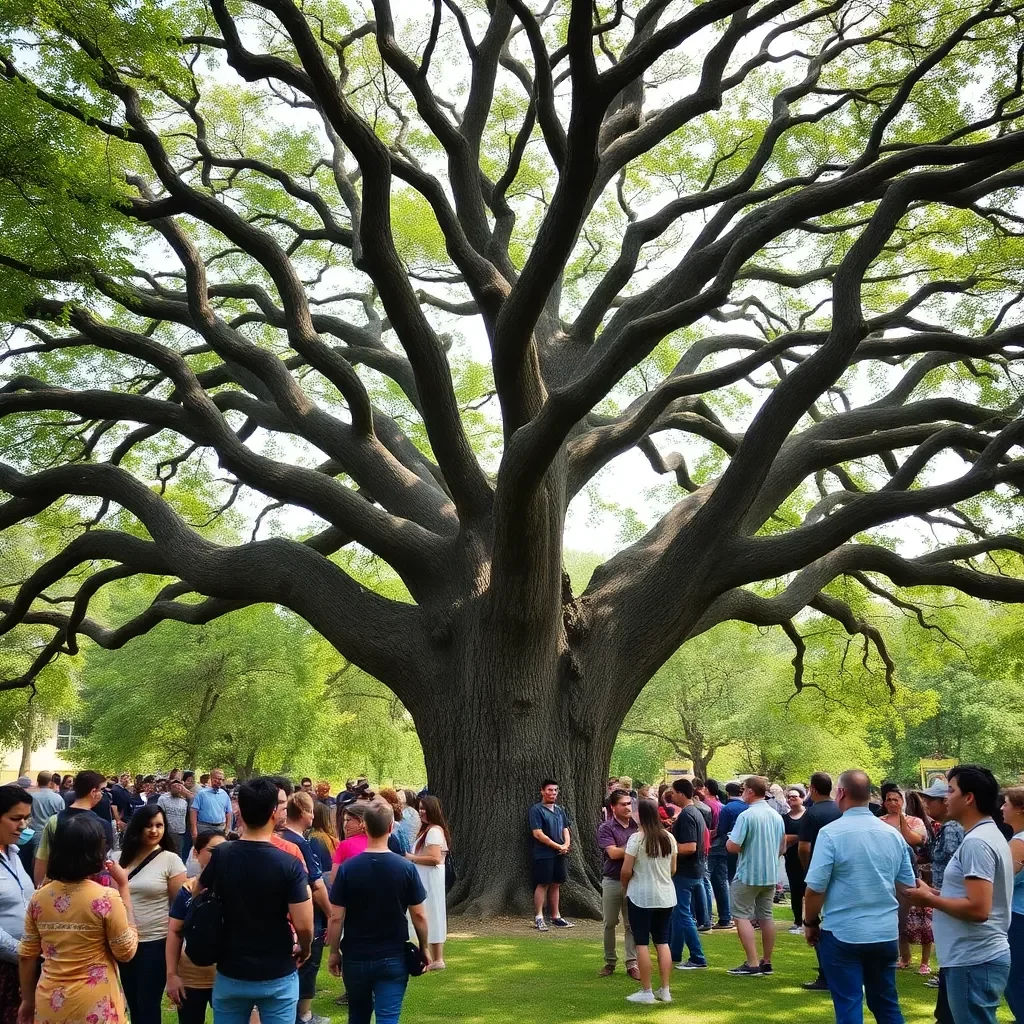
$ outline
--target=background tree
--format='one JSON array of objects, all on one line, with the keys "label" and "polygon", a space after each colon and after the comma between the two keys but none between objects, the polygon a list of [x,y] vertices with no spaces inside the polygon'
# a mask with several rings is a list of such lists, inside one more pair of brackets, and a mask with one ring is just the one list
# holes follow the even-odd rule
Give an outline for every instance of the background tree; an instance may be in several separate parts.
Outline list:
[{"label": "background tree", "polygon": [[[466,911],[525,910],[528,841],[519,815],[494,815],[486,780],[499,768],[510,807],[526,807],[543,775],[557,776],[580,823],[594,813],[618,728],[645,683],[682,643],[729,619],[782,625],[795,647],[795,684],[803,685],[806,642],[792,617],[809,605],[869,644],[868,660],[892,673],[882,633],[827,587],[842,576],[871,591],[931,583],[996,601],[1022,599],[1012,515],[1021,474],[1020,445],[1022,103],[1020,12],[1013,0],[918,0],[879,7],[859,0],[648,0],[640,6],[560,0],[537,12],[524,0],[404,5],[282,0],[142,0],[123,2],[7,0],[0,16],[0,314],[10,326],[0,442],[0,530],[59,507],[79,515],[82,527],[1,606],[0,632],[25,624],[53,630],[44,651],[6,686],[24,685],[82,636],[114,650],[166,619],[198,624],[253,603],[284,605],[400,698],[418,727],[431,786],[447,803],[466,872],[453,895]],[[597,568],[581,593],[562,569],[569,506],[633,451],[677,489],[660,497],[661,518]],[[95,594],[141,573],[161,582],[156,601],[125,623],[88,615]],[[409,598],[362,586],[337,554],[349,545],[392,566]],[[596,908],[582,864],[590,830],[583,826],[565,909]],[[87,568],[72,599],[55,608],[40,598],[78,566]],[[230,507],[253,528],[243,544],[210,532]],[[912,544],[913,523],[936,531]]]}]

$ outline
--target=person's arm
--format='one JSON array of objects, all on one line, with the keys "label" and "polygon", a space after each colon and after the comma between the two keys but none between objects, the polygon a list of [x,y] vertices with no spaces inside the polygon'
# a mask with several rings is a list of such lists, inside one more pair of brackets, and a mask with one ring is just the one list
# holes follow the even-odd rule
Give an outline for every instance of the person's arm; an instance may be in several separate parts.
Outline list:
[{"label": "person's arm", "polygon": [[420,952],[425,964],[429,966],[431,959],[429,951],[427,916],[424,902],[409,907],[409,914],[415,931]]},{"label": "person's arm", "polygon": [[341,977],[340,937],[342,933],[346,910],[345,906],[332,905],[327,935],[327,944],[329,952],[328,965],[329,973],[336,977]]},{"label": "person's arm", "polygon": [[169,904],[173,903],[183,885],[187,879],[187,872],[183,870],[179,873],[169,876],[167,880],[168,899]]},{"label": "person's arm", "polygon": [[424,866],[437,866],[443,863],[444,857],[440,844],[425,844],[419,854],[413,853],[409,853],[404,856],[413,863]]},{"label": "person's arm", "polygon": [[926,836],[923,831],[919,831],[911,827],[905,814],[901,812],[899,820],[899,831],[910,847],[917,848],[926,842]]},{"label": "person's arm", "polygon": [[1014,875],[1019,874],[1024,867],[1024,841],[1013,839],[1009,844],[1013,866]]},{"label": "person's arm", "polygon": [[307,884],[307,898],[303,901],[289,904],[289,914],[298,946],[298,951],[295,956],[296,965],[301,966],[310,956],[314,931],[313,910],[313,902],[309,895],[309,888]]},{"label": "person's arm", "polygon": [[[820,938],[820,916],[824,905],[825,893],[817,891],[807,887],[804,892],[803,911],[805,937],[809,945],[816,946]],[[813,924],[807,922],[818,922]]]},{"label": "person's arm", "polygon": [[600,823],[597,830],[597,844],[599,848],[610,860],[617,861],[621,861],[625,854],[625,848],[616,846],[613,833],[610,826],[610,822],[605,821]]},{"label": "person's arm", "polygon": [[[227,808],[225,814],[225,818],[224,825],[226,833],[232,831],[232,819],[233,815],[230,796],[227,802]],[[225,792],[222,789],[221,792]]]},{"label": "person's arm", "polygon": [[327,917],[331,916],[332,908],[329,899],[327,887],[324,882],[323,875],[312,885],[312,896],[315,906]]},{"label": "person's arm", "polygon": [[918,887],[906,889],[902,894],[905,901],[913,906],[930,907],[962,921],[981,923],[988,920],[992,910],[993,894],[993,883],[986,879],[974,877],[964,878],[965,897],[955,897],[943,896],[933,888],[922,883]]},{"label": "person's arm", "polygon": [[568,854],[571,844],[571,832],[567,824],[563,829],[562,838],[563,836],[562,853],[564,854]]},{"label": "person's arm", "polygon": [[809,868],[812,851],[812,843],[800,839],[798,847],[798,856],[801,864],[805,871]]},{"label": "person's arm", "polygon": [[29,956],[21,955],[19,959],[19,974],[21,1001],[18,1013],[18,1024],[31,1024],[35,1019],[36,988],[39,970],[38,961],[38,956]]},{"label": "person's arm", "polygon": [[543,829],[532,829],[533,838],[545,845],[546,845],[562,853],[562,846],[551,839],[544,833]]},{"label": "person's arm", "polygon": [[165,946],[166,990],[169,999],[175,1007],[180,1007],[185,998],[185,985],[178,973],[178,969],[183,945],[183,921],[171,916],[168,920],[168,932]]},{"label": "person's arm", "polygon": [[624,857],[620,875],[620,881],[624,893],[632,876],[635,862],[635,857],[631,854],[627,853]]},{"label": "person's arm", "polygon": [[189,828],[193,841],[198,837],[198,813],[194,806],[189,808],[188,816]]}]

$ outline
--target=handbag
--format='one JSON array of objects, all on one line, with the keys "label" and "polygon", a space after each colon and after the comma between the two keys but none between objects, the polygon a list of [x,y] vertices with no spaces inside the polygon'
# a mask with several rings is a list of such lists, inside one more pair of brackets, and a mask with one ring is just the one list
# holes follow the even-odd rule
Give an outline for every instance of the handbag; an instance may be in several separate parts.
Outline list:
[{"label": "handbag", "polygon": [[224,916],[222,903],[211,887],[193,896],[183,926],[183,936],[188,957],[196,966],[206,967],[216,965],[221,953],[221,945],[224,933]]},{"label": "handbag", "polygon": [[426,968],[426,964],[420,948],[411,942],[406,942],[405,947],[405,954],[406,968],[409,975],[413,977],[418,977],[424,974]]}]

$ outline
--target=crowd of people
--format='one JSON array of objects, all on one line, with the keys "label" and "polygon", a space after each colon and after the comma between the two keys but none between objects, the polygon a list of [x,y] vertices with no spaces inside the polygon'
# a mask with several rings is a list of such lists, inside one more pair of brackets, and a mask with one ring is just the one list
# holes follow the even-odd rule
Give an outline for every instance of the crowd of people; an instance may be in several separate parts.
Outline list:
[{"label": "crowd of people", "polygon": [[[327,783],[271,776],[230,785],[218,768],[199,777],[181,770],[158,776],[108,778],[86,769],[70,780],[47,772],[0,788],[0,1024],[159,1024],[165,993],[183,1024],[232,1024],[329,1024],[311,1010],[325,951],[329,974],[340,978],[350,1024],[397,1024],[409,976],[444,969],[451,835],[440,800],[425,790],[371,789],[366,779],[351,779],[336,797]],[[817,951],[818,975],[803,988],[830,993],[837,1024],[863,1024],[864,1002],[879,1024],[901,1024],[895,972],[914,969],[935,989],[938,1024],[994,1024],[1001,999],[1024,1021],[1024,785],[1002,790],[990,771],[963,764],[921,790],[905,792],[891,782],[875,790],[864,772],[815,773],[806,786],[772,784],[757,775],[735,782],[681,778],[654,789],[611,777],[595,836],[602,856],[603,978],[617,971],[617,932],[623,932],[626,972],[640,984],[630,1003],[670,1002],[672,973],[708,970],[702,932],[735,931],[744,959],[726,972],[734,978],[764,979],[774,974],[775,905],[789,899],[793,926]],[[571,928],[559,905],[575,834],[555,780],[547,778],[528,814],[536,929]],[[940,968],[932,977],[933,948]]]},{"label": "crowd of people", "polygon": [[[865,1002],[879,1024],[903,1024],[896,986],[896,970],[913,970],[912,948],[921,947],[917,970],[937,992],[937,1024],[993,1024],[1003,995],[1018,1021],[1024,1020],[1024,785],[1003,790],[988,768],[963,764],[919,791],[905,792],[892,782],[875,791],[864,771],[850,770],[834,782],[826,772],[814,773],[808,785],[781,786],[756,775],[722,786],[715,780],[680,778],[653,791],[626,778],[610,778],[596,842],[603,855],[602,884],[604,963],[598,974],[607,978],[617,970],[617,929],[623,930],[626,971],[641,987],[625,998],[634,1003],[671,1002],[671,970],[700,971],[709,968],[700,933],[735,930],[744,960],[726,972],[736,978],[762,979],[772,976],[776,934],[774,908],[788,887],[793,918],[792,933],[804,936],[817,953],[818,975],[802,988],[831,993],[837,1024],[863,1024]],[[547,930],[545,903],[554,927],[572,927],[560,914],[559,887],[565,879],[573,825],[558,802],[558,782],[546,778],[528,818],[532,839],[536,929]],[[658,985],[654,984],[650,945],[656,949]],[[931,955],[934,946],[941,968],[932,978]]]},{"label": "crowd of people", "polygon": [[373,793],[366,779],[352,779],[336,797],[327,783],[265,776],[232,786],[218,768],[203,776],[178,769],[162,776],[108,778],[86,769],[71,780],[46,772],[0,789],[0,1024],[160,1024],[165,993],[177,1010],[179,1024],[202,1024],[211,1008],[214,1024],[330,1024],[311,1010],[326,947],[329,972],[343,980],[339,998],[352,1024],[397,1023],[409,974],[445,970],[447,855],[452,837],[439,799],[425,791],[385,789]]}]

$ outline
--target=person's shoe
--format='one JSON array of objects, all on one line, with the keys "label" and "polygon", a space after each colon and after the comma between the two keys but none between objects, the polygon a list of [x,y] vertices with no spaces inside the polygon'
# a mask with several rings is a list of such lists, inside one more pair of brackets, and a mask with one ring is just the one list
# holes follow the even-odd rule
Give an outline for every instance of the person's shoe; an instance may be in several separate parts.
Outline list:
[{"label": "person's shoe", "polygon": [[728,975],[742,977],[763,977],[762,971],[760,966],[751,966],[745,962],[734,968],[727,971]]},{"label": "person's shoe", "polygon": [[938,977],[931,977],[924,983],[924,987],[932,989],[936,989],[940,988],[940,983]]},{"label": "person's shoe", "polygon": [[598,973],[598,977],[608,977],[615,973],[615,964],[606,963]]},{"label": "person's shoe", "polygon": [[825,992],[829,991],[827,984],[823,978],[818,978],[811,982],[804,983],[800,986],[803,990]]},{"label": "person's shoe", "polygon": [[653,1004],[656,1000],[653,990],[641,990],[626,997],[626,1000],[633,1003],[648,1004]]},{"label": "person's shoe", "polygon": [[771,961],[761,959],[759,966],[762,974],[767,975],[772,975],[774,972]]},{"label": "person's shoe", "polygon": [[561,917],[556,918],[552,918],[551,924],[557,928],[569,928],[574,927],[575,924]]},{"label": "person's shoe", "polygon": [[545,932],[549,930],[549,928],[543,917],[535,917],[535,927],[538,931]]},{"label": "person's shoe", "polygon": [[655,996],[656,1000],[666,1003],[671,1003],[672,999],[670,989],[666,987],[655,990]]},{"label": "person's shoe", "polygon": [[340,996],[335,999],[335,1004],[339,1006],[347,1006],[349,1002],[348,992],[342,992]]},{"label": "person's shoe", "polygon": [[446,969],[446,963],[442,960],[434,960],[425,969],[425,971],[441,971]]},{"label": "person's shoe", "polygon": [[702,926],[698,926],[697,931],[700,933],[706,933],[712,931],[712,925],[704,925]]},{"label": "person's shoe", "polygon": [[636,963],[627,965],[626,970],[627,975],[633,980],[638,981],[640,980],[640,974],[639,969]]},{"label": "person's shoe", "polygon": [[735,924],[731,921],[727,923],[720,923],[713,925],[712,931],[731,931],[735,930]]},{"label": "person's shoe", "polygon": [[926,964],[921,964],[918,971],[919,975],[926,976],[930,975],[932,972],[930,965]]},{"label": "person's shoe", "polygon": [[803,927],[795,925],[788,929],[788,933],[792,935],[800,936],[804,936],[804,929]]},{"label": "person's shoe", "polygon": [[296,1017],[296,1024],[332,1024],[331,1019],[327,1017],[320,1016],[316,1014],[311,1014],[310,1018],[304,1018]]},{"label": "person's shoe", "polygon": [[696,962],[691,959],[674,965],[675,969],[683,971],[698,970],[703,970],[708,969],[708,964]]}]

